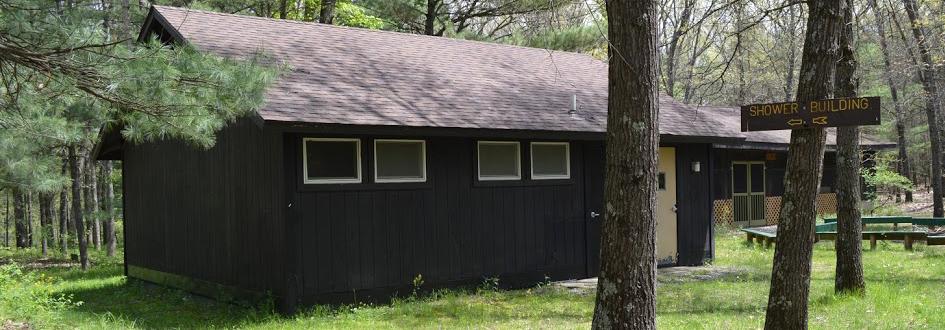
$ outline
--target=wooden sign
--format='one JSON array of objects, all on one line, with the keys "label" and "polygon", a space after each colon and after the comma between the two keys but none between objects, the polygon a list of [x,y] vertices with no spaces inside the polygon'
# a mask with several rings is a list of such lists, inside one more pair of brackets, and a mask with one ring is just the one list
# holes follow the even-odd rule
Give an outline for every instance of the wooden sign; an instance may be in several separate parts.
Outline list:
[{"label": "wooden sign", "polygon": [[741,132],[755,131],[798,129],[816,127],[828,127],[876,125],[880,124],[880,111],[881,105],[879,97],[859,97],[813,101],[804,103],[794,102],[746,105],[741,107]]}]

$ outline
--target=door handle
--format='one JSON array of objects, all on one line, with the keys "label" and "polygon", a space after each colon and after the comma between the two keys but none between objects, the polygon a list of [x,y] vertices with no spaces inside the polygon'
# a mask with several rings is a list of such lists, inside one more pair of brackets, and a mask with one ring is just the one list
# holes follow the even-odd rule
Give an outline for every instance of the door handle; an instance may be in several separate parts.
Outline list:
[{"label": "door handle", "polygon": [[600,216],[600,214],[593,211],[591,213],[590,211],[590,216],[592,219]]},{"label": "door handle", "polygon": [[672,212],[677,213],[677,211],[678,209],[676,204],[674,204],[672,208]]}]

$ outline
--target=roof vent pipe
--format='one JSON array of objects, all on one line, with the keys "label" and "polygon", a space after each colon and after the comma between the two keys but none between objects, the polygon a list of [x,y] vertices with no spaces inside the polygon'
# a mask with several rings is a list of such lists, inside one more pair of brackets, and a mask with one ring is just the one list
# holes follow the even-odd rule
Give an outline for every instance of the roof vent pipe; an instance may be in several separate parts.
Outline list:
[{"label": "roof vent pipe", "polygon": [[576,94],[572,94],[571,107],[569,111],[567,112],[570,114],[575,114],[577,110],[577,99]]}]

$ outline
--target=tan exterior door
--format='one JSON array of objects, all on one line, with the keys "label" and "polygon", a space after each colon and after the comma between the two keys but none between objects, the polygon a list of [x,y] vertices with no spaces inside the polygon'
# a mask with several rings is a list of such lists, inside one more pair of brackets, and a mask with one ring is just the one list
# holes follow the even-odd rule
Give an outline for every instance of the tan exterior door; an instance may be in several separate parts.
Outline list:
[{"label": "tan exterior door", "polygon": [[665,147],[660,147],[658,157],[658,174],[657,209],[656,213],[657,219],[657,228],[656,253],[658,264],[664,264],[675,263],[677,259],[677,244],[676,187],[676,167],[675,148]]}]

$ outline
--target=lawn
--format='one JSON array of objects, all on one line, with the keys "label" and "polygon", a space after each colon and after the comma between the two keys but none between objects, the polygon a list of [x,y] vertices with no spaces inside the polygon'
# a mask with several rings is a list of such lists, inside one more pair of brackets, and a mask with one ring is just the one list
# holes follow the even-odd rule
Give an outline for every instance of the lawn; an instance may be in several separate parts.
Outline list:
[{"label": "lawn", "polygon": [[[8,265],[0,273],[0,327],[28,325],[41,328],[147,328],[164,327],[310,328],[588,328],[593,310],[593,292],[574,292],[552,285],[545,285],[526,290],[496,291],[485,286],[477,290],[436,292],[432,295],[375,306],[313,307],[292,318],[281,317],[265,307],[247,307],[222,303],[125,278],[118,258],[107,258],[96,252],[93,257],[97,264],[92,271],[85,273],[61,265],[36,263],[35,251],[15,253],[9,249],[0,251],[0,263],[12,260],[26,270],[18,274]],[[945,248],[917,244],[914,252],[904,251],[901,243],[881,242],[877,251],[865,251],[864,258],[868,289],[865,298],[833,295],[834,252],[832,242],[820,242],[815,247],[810,306],[811,328],[935,328],[945,324]],[[742,235],[732,231],[720,231],[717,236],[717,258],[704,274],[723,273],[708,280],[695,280],[704,270],[694,270],[692,277],[681,278],[662,276],[658,290],[658,323],[661,328],[753,329],[762,327],[773,250],[744,246]],[[36,302],[47,296],[55,299],[42,303]]]}]

